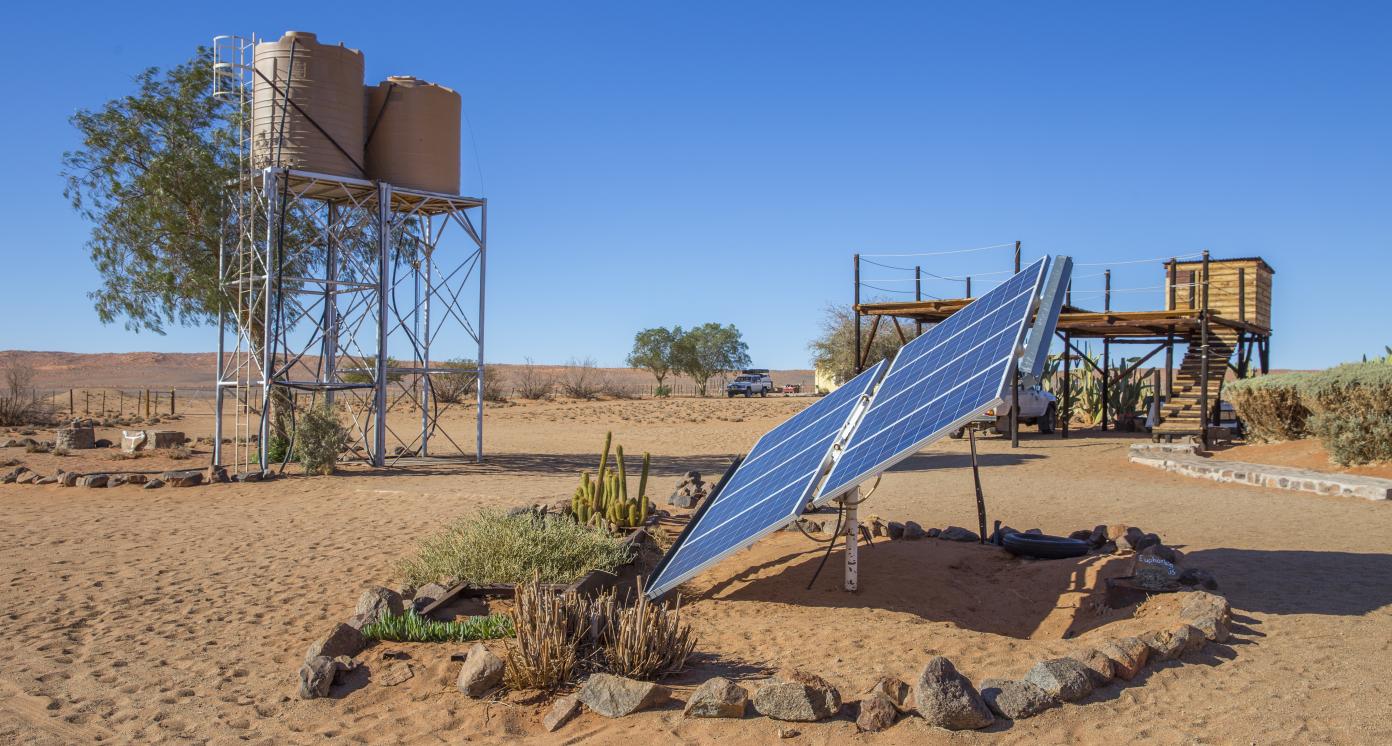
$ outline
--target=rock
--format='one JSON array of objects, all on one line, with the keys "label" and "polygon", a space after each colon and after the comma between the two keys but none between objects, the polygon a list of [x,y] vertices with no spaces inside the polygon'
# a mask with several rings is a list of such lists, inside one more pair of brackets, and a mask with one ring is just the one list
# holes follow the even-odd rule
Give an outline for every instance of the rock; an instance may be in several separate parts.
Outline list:
[{"label": "rock", "polygon": [[1002,679],[987,679],[982,682],[980,692],[989,709],[998,716],[1013,720],[1025,719],[1057,705],[1059,701],[1034,684],[1028,682]]},{"label": "rock", "polygon": [[554,732],[580,711],[581,703],[577,694],[572,694],[557,699],[543,718],[543,725],[547,732]]},{"label": "rock", "polygon": [[1087,540],[1090,547],[1095,548],[1099,547],[1108,541],[1109,538],[1106,525],[1098,525],[1094,527]]},{"label": "rock", "polygon": [[29,469],[22,467],[18,467],[0,477],[0,484],[6,484],[15,483],[19,477]]},{"label": "rock", "polygon": [[906,683],[896,678],[890,677],[881,677],[867,692],[867,696],[877,693],[887,696],[901,712],[907,712],[911,707],[912,688]]},{"label": "rock", "polygon": [[1010,534],[1018,533],[1020,532],[1008,526],[998,525],[988,539],[988,543],[999,546],[1003,544],[1003,538]]},{"label": "rock", "polygon": [[1113,527],[1109,527],[1109,538],[1117,543],[1119,550],[1124,551],[1138,551],[1137,545],[1145,535],[1141,530],[1135,527],[1119,526],[1121,533],[1112,533]]},{"label": "rock", "polygon": [[801,519],[801,523],[803,530],[810,534],[818,534],[822,532],[823,528],[822,523],[818,521],[814,521],[805,519]]},{"label": "rock", "polygon": [[156,478],[150,478],[144,485],[143,489],[158,489],[164,487],[165,483],[162,479]]},{"label": "rock", "polygon": [[1099,554],[1112,554],[1118,551],[1118,545],[1114,542],[1109,540],[1095,548]]},{"label": "rock", "polygon": [[106,488],[109,480],[109,475],[105,474],[89,474],[81,477],[78,482],[80,486],[91,488]]},{"label": "rock", "polygon": [[649,682],[644,682],[604,673],[590,675],[577,696],[590,710],[606,717],[614,718],[621,717],[665,703],[670,699],[670,691],[667,687]]},{"label": "rock", "polygon": [[1157,661],[1165,661],[1178,659],[1186,653],[1201,648],[1206,640],[1204,633],[1191,625],[1182,623],[1166,630],[1149,632],[1139,636],[1140,640],[1145,643],[1150,650],[1149,659]]},{"label": "rock", "polygon": [[299,683],[298,694],[301,699],[313,699],[328,696],[336,673],[335,665],[330,658],[323,656],[317,656],[307,659],[301,666],[298,673]]},{"label": "rock", "polygon": [[1221,596],[1203,591],[1199,591],[1190,594],[1180,612],[1180,619],[1188,623],[1201,632],[1206,639],[1221,643],[1227,642],[1230,638],[1231,611],[1227,600]]},{"label": "rock", "polygon": [[241,483],[254,483],[263,481],[264,477],[263,473],[259,471],[248,471],[238,473],[230,477],[231,481]]},{"label": "rock", "polygon": [[1216,590],[1218,586],[1216,579],[1212,574],[1205,570],[1198,568],[1189,568],[1182,571],[1178,579],[1181,584],[1192,587],[1197,586],[1209,590]]},{"label": "rock", "polygon": [[1058,658],[1038,662],[1027,674],[1024,680],[1037,686],[1049,695],[1064,701],[1074,701],[1086,696],[1093,690],[1086,666],[1071,658]]},{"label": "rock", "polygon": [[40,478],[37,472],[35,472],[25,469],[13,480],[18,484],[29,484]]},{"label": "rock", "polygon": [[1160,537],[1153,533],[1146,533],[1138,539],[1132,542],[1135,551],[1140,552],[1149,547],[1160,545],[1162,543]]},{"label": "rock", "polygon": [[93,447],[99,449],[110,448],[114,446],[114,443],[108,439],[101,438],[103,439],[96,439],[93,444]]},{"label": "rock", "polygon": [[[183,445],[188,440],[183,431],[165,430],[154,430],[147,433],[153,448],[158,449],[168,449]],[[159,420],[155,420],[150,424],[158,424]]]},{"label": "rock", "polygon": [[1144,666],[1147,659],[1149,650],[1148,646],[1136,637],[1127,637],[1114,640],[1105,641],[1097,648],[1098,652],[1105,656],[1112,662],[1114,675],[1119,678],[1130,681]]},{"label": "rock", "polygon": [[343,655],[351,657],[355,656],[365,648],[367,642],[360,631],[348,625],[340,623],[325,637],[310,646],[305,657],[306,661],[321,655],[331,659]]},{"label": "rock", "polygon": [[1148,545],[1144,549],[1138,550],[1138,555],[1156,557],[1164,560],[1172,564],[1178,564],[1180,560],[1180,553],[1172,548],[1164,546],[1163,544]]},{"label": "rock", "polygon": [[373,621],[366,616],[361,614],[354,614],[344,623],[360,631],[368,624]]},{"label": "rock", "polygon": [[1169,590],[1178,584],[1179,571],[1172,563],[1153,555],[1137,554],[1133,565],[1132,576],[1132,581],[1138,585],[1149,590]]},{"label": "rock", "polygon": [[457,688],[469,697],[477,699],[484,696],[501,684],[505,668],[504,661],[490,651],[481,643],[475,643],[470,649],[457,678]]},{"label": "rock", "polygon": [[143,450],[146,446],[148,439],[147,431],[141,430],[130,431],[123,429],[121,437],[121,450],[126,453],[133,453]]},{"label": "rock", "polygon": [[810,722],[832,717],[838,714],[842,704],[839,691],[823,679],[812,674],[793,669],[784,669],[757,689],[753,698],[754,710],[765,716],[784,721]]},{"label": "rock", "polygon": [[191,487],[201,485],[204,477],[203,471],[194,469],[196,470],[178,470],[168,471],[162,474],[161,478],[168,486],[175,487]]},{"label": "rock", "polygon": [[934,527],[927,529],[926,534],[927,538],[937,538],[941,536],[942,530],[936,527]]},{"label": "rock", "polygon": [[742,687],[722,677],[715,677],[707,680],[694,690],[688,699],[684,712],[687,717],[718,718],[743,718],[748,700],[748,694]]},{"label": "rock", "polygon": [[427,606],[441,598],[448,592],[448,588],[441,584],[437,583],[428,583],[417,590],[412,602],[412,608],[419,613]]},{"label": "rock", "polygon": [[979,729],[991,725],[994,721],[994,717],[970,681],[958,672],[946,657],[937,656],[929,660],[920,676],[914,691],[914,702],[916,710],[929,724],[951,730]]},{"label": "rock", "polygon": [[360,615],[366,618],[366,623],[376,622],[386,615],[401,616],[404,612],[403,598],[395,591],[381,586],[368,589],[359,598],[355,611],[355,615]]},{"label": "rock", "polygon": [[1083,664],[1085,668],[1090,681],[1094,689],[1105,686],[1111,682],[1115,675],[1114,665],[1109,657],[1095,649],[1084,649],[1069,656]]},{"label": "rock", "polygon": [[373,678],[374,682],[384,686],[394,686],[402,683],[412,678],[415,673],[408,662],[402,661],[395,661],[386,667],[384,671],[379,675]]},{"label": "rock", "polygon": [[93,428],[89,426],[74,426],[66,428],[61,428],[55,431],[55,447],[71,450],[90,449],[95,447],[95,437]]},{"label": "rock", "polygon": [[357,662],[352,658],[343,654],[333,659],[335,669],[338,674],[346,673],[354,671],[357,667]]},{"label": "rock", "polygon": [[858,714],[855,722],[857,730],[861,732],[880,732],[891,726],[897,718],[899,710],[893,701],[884,693],[875,691],[861,701]]},{"label": "rock", "polygon": [[938,538],[951,541],[968,542],[978,541],[979,537],[976,533],[964,528],[955,526],[949,526],[942,531]]},{"label": "rock", "polygon": [[1129,527],[1123,523],[1118,523],[1114,524],[1109,524],[1104,528],[1108,539],[1114,541],[1121,537],[1125,536]]},{"label": "rock", "polygon": [[148,476],[143,474],[127,474],[125,478],[126,483],[134,485],[145,485],[148,481]]},{"label": "rock", "polygon": [[107,487],[117,487],[129,483],[129,476],[124,474],[118,474],[114,475],[111,475],[107,483]]},{"label": "rock", "polygon": [[1071,532],[1067,538],[1085,542],[1090,540],[1092,536],[1092,531],[1087,529],[1082,529]]},{"label": "rock", "polygon": [[800,735],[800,731],[790,728],[783,728],[781,727],[777,729],[777,734],[780,739],[787,739],[794,738]]},{"label": "rock", "polygon": [[54,484],[58,482],[57,478],[52,476],[48,476],[37,479],[32,484],[39,485],[45,485]]},{"label": "rock", "polygon": [[872,537],[879,538],[888,536],[887,524],[881,519],[876,517],[871,520],[870,525]]},{"label": "rock", "polygon": [[903,539],[906,526],[902,523],[892,521],[887,522],[887,534],[891,540],[896,540]]},{"label": "rock", "polygon": [[924,537],[925,533],[921,525],[913,521],[908,521],[904,524],[903,539],[908,540],[917,540]]}]

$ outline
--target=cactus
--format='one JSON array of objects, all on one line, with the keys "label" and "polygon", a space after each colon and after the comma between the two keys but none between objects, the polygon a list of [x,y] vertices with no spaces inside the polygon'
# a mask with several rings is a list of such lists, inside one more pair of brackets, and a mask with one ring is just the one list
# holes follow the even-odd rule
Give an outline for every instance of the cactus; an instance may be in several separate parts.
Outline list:
[{"label": "cactus", "polygon": [[[607,433],[598,471],[593,477],[589,471],[583,471],[571,501],[571,513],[578,522],[607,528],[614,531],[643,525],[650,515],[651,507],[646,494],[650,464],[650,454],[643,453],[641,474],[636,495],[630,497],[627,473],[627,466],[623,446],[613,444],[612,433]],[[609,454],[612,447],[615,454],[615,469],[609,468]]]}]

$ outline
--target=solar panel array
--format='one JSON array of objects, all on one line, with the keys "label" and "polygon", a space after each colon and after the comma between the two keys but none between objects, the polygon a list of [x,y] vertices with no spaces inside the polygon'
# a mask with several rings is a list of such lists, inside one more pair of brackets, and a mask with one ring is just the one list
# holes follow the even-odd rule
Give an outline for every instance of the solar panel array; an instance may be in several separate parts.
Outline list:
[{"label": "solar panel array", "polygon": [[707,506],[696,518],[670,550],[645,591],[656,597],[736,550],[799,518],[838,438],[857,403],[879,377],[885,363],[881,362],[762,436]]},{"label": "solar panel array", "polygon": [[1046,260],[1041,259],[902,347],[876,393],[870,406],[847,441],[839,459],[818,494],[817,502],[829,500],[912,454],[1000,402],[1010,383],[1006,380],[1035,308]]}]

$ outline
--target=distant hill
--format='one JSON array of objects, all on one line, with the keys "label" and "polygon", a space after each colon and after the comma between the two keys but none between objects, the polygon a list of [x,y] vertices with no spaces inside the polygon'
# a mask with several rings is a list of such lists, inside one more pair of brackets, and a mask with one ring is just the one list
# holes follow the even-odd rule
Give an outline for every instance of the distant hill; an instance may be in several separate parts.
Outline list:
[{"label": "distant hill", "polygon": [[[15,364],[31,367],[34,372],[34,387],[41,389],[94,388],[137,389],[150,388],[192,391],[213,389],[216,353],[171,353],[149,352],[114,353],[83,353],[7,350],[0,352],[0,370]],[[656,383],[648,371],[627,368],[601,368],[596,371],[615,383],[627,386],[644,386]],[[776,384],[797,383],[809,391],[814,377],[812,370],[775,370],[770,373]],[[522,366],[513,364],[495,364],[489,367],[506,381],[511,380]],[[562,377],[566,370],[565,365],[536,365],[535,369],[546,375]],[[668,376],[668,384],[688,388],[692,382],[680,376]],[[315,365],[317,361],[309,358],[306,364]]]}]

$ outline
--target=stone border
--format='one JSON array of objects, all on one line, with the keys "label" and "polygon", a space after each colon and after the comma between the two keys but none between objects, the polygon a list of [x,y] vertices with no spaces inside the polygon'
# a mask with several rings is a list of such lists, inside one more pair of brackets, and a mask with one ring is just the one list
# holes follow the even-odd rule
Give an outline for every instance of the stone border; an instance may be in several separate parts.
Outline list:
[{"label": "stone border", "polygon": [[1198,447],[1193,445],[1158,447],[1148,444],[1137,444],[1130,447],[1129,458],[1131,462],[1191,477],[1203,478],[1222,483],[1243,484],[1262,487],[1362,498],[1372,500],[1392,500],[1392,480],[1357,475],[1330,473],[1294,468],[1205,458],[1198,455]]}]

